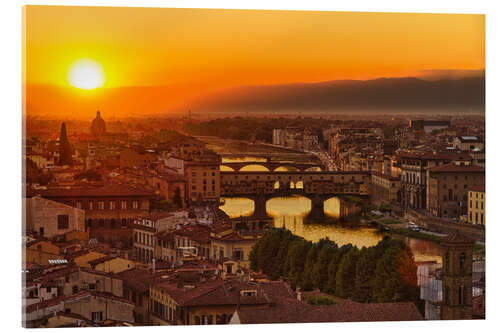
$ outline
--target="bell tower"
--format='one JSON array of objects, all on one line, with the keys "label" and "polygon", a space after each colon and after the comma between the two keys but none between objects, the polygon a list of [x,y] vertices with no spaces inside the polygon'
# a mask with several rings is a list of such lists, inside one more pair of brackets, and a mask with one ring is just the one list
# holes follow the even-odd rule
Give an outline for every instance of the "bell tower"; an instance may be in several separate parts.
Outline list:
[{"label": "bell tower", "polygon": [[472,319],[472,253],[475,241],[461,234],[457,231],[455,234],[449,235],[443,238],[440,243],[443,250],[442,287],[443,296],[441,310],[441,320],[448,320]]}]

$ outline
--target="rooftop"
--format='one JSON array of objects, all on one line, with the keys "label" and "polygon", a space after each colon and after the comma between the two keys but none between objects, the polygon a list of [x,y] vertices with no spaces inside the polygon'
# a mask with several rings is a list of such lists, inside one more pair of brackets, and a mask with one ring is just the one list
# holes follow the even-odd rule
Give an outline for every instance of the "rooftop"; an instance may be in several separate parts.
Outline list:
[{"label": "rooftop", "polygon": [[483,173],[485,172],[485,168],[477,165],[458,165],[450,163],[451,164],[446,164],[433,167],[428,169],[430,171],[428,172],[441,173],[459,173],[457,172],[464,173]]}]

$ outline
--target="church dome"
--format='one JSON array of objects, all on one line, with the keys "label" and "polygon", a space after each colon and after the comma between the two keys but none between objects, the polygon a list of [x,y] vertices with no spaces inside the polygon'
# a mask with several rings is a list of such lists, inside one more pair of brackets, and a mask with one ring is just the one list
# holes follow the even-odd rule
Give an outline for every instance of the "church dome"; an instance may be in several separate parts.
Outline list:
[{"label": "church dome", "polygon": [[101,118],[100,111],[97,111],[97,113],[96,118],[92,121],[91,128],[91,134],[95,137],[99,137],[106,133],[105,121]]}]

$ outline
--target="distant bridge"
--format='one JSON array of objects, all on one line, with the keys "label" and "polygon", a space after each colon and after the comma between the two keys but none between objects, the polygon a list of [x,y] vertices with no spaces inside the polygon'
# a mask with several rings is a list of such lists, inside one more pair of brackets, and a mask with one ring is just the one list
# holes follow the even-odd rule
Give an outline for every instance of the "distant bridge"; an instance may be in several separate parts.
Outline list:
[{"label": "distant bridge", "polygon": [[[336,172],[314,171],[282,171],[266,172],[244,171],[221,171],[221,197],[245,197],[253,200],[255,207],[253,217],[266,217],[266,203],[270,198],[294,195],[300,195],[311,199],[311,217],[318,219],[324,218],[324,201],[332,197],[351,195],[364,197],[369,195],[370,172]],[[341,206],[341,218],[346,211]]]},{"label": "distant bridge", "polygon": [[252,165],[257,165],[265,167],[267,170],[272,171],[276,170],[278,168],[283,167],[296,170],[297,171],[314,171],[323,170],[323,165],[319,163],[304,163],[288,161],[243,161],[241,162],[222,162],[221,165],[228,167],[235,171],[240,171],[244,167]]}]

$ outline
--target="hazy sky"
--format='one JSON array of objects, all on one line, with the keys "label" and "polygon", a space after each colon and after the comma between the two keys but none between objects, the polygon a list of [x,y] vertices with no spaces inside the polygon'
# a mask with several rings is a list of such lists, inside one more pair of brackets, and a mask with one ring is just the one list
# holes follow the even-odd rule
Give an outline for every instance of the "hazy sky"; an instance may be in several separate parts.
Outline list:
[{"label": "hazy sky", "polygon": [[[194,94],[233,86],[299,82],[313,82],[340,79],[366,79],[378,77],[431,75],[435,73],[459,73],[463,75],[484,69],[484,15],[360,13],[291,11],[217,10],[139,8],[27,6],[26,11],[26,75],[28,84],[46,84],[68,87],[67,74],[71,64],[81,58],[90,58],[101,64],[105,74],[104,88],[131,86],[158,86],[173,85],[176,90],[175,98],[188,97]],[[36,100],[37,109],[43,108],[41,101]]]}]

